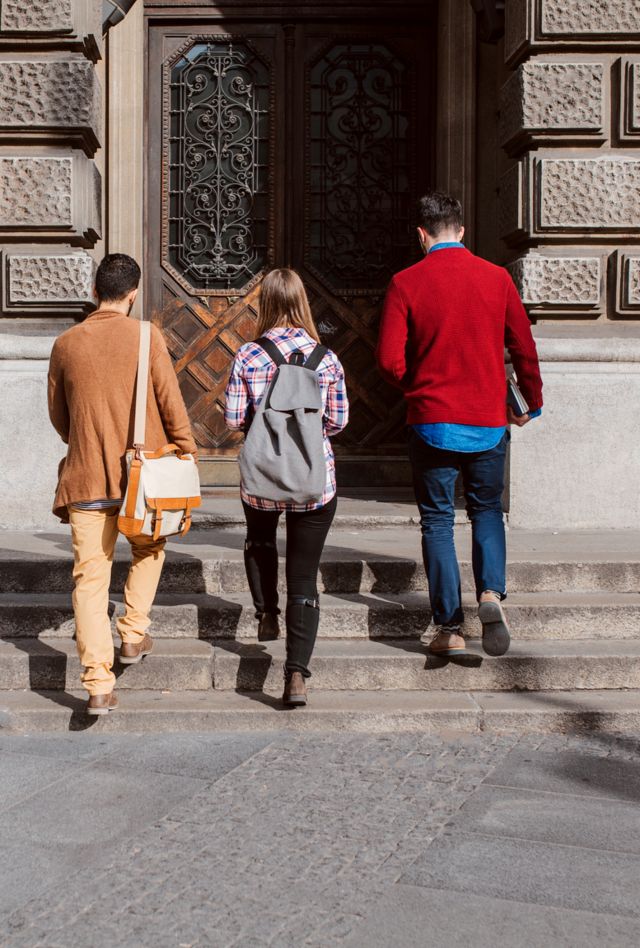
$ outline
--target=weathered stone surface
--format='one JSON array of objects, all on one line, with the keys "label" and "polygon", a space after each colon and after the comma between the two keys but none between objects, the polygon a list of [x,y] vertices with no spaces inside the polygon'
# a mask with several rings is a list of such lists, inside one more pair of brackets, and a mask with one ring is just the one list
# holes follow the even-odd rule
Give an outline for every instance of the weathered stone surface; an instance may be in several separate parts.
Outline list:
[{"label": "weathered stone surface", "polygon": [[30,0],[26,2],[22,0],[2,0],[0,7],[0,30],[10,32],[22,32],[45,33],[71,31],[73,27],[73,0]]},{"label": "weathered stone surface", "polygon": [[504,144],[518,137],[537,138],[542,134],[558,136],[574,133],[571,137],[602,137],[604,118],[604,100],[605,68],[603,63],[542,61],[534,59],[521,65],[513,76],[503,87],[501,105],[501,137]]},{"label": "weathered stone surface", "polygon": [[55,303],[83,303],[92,300],[93,277],[95,265],[93,259],[85,252],[61,254],[26,254],[18,253],[8,255],[8,302],[13,305],[26,304],[30,306]]},{"label": "weathered stone surface", "polygon": [[505,5],[505,58],[510,61],[525,43],[529,35],[528,23],[530,14],[529,7],[529,0],[510,0]]},{"label": "weathered stone surface", "polygon": [[635,0],[607,0],[607,2],[592,2],[586,3],[582,0],[535,0],[540,21],[540,29],[543,34],[555,35],[578,34],[587,36],[591,34],[602,35],[631,34],[640,32],[640,4]]},{"label": "weathered stone surface", "polygon": [[622,142],[628,141],[636,144],[640,138],[640,58],[630,57],[622,60],[620,74],[621,79],[620,102],[620,121],[619,134]]},{"label": "weathered stone surface", "polygon": [[567,315],[571,312],[598,314],[604,310],[604,288],[603,261],[601,256],[548,256],[536,253],[531,253],[514,261],[508,268],[525,304],[534,314],[560,311]]},{"label": "weathered stone surface", "polygon": [[20,156],[0,156],[0,232],[21,234],[32,231],[40,236],[46,233],[53,235],[65,233],[93,243],[100,235],[100,200],[101,179],[94,162],[81,153],[68,152],[60,155]]},{"label": "weathered stone surface", "polygon": [[616,287],[616,313],[626,319],[640,316],[640,253],[630,254],[619,251],[615,255]]},{"label": "weathered stone surface", "polygon": [[575,42],[601,44],[616,36],[616,44],[632,47],[637,41],[637,35],[640,31],[640,4],[635,0],[613,0],[586,3],[582,0],[509,0],[506,4],[505,57],[508,62],[515,62],[529,49],[554,42],[560,47],[566,47]]},{"label": "weathered stone surface", "polygon": [[500,181],[499,198],[499,227],[501,236],[506,237],[519,233],[523,227],[523,178],[525,167],[524,162],[518,162],[511,167],[502,177]]},{"label": "weathered stone surface", "polygon": [[0,228],[53,226],[57,227],[71,225],[72,217],[71,191],[72,187],[72,158],[48,157],[33,158],[21,157],[1,157],[0,162]]},{"label": "weathered stone surface", "polygon": [[84,59],[57,61],[0,61],[0,127],[11,130],[34,128],[89,129],[99,137],[101,102],[100,89],[93,64]]},{"label": "weathered stone surface", "polygon": [[629,230],[638,231],[640,227],[640,158],[617,157],[579,158],[552,157],[535,159],[534,187],[536,191],[536,206],[540,232],[552,230]]}]

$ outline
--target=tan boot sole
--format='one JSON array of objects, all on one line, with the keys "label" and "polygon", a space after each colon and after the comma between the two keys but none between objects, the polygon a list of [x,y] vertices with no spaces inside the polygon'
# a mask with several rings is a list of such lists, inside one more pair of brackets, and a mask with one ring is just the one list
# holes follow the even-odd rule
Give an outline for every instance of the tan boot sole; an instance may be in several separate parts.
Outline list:
[{"label": "tan boot sole", "polygon": [[106,716],[112,711],[118,710],[118,704],[114,707],[106,708],[87,708],[85,713],[89,716]]}]

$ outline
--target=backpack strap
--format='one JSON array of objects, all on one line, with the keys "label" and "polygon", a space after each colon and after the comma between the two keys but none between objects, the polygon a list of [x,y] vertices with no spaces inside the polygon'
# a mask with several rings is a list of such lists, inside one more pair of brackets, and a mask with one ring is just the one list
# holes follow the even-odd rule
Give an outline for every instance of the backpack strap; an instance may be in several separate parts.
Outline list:
[{"label": "backpack strap", "polygon": [[286,364],[286,360],[276,344],[272,340],[265,336],[262,336],[256,340],[256,344],[260,346],[277,366],[280,366]]},{"label": "backpack strap", "polygon": [[316,371],[329,350],[325,345],[318,344],[305,361],[304,367],[313,371]]}]

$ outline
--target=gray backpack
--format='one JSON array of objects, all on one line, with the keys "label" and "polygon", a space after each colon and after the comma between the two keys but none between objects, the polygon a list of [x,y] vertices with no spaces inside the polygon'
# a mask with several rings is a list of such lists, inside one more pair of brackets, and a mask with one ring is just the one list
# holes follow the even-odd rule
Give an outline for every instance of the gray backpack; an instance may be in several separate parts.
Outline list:
[{"label": "gray backpack", "polygon": [[290,502],[297,504],[316,503],[320,501],[326,484],[327,472],[324,446],[322,393],[316,371],[329,349],[319,344],[303,363],[301,353],[294,353],[293,361],[287,362],[275,343],[266,337],[261,337],[257,342],[277,366],[273,379],[254,416],[239,458],[241,476],[244,489],[250,495],[267,500]]}]

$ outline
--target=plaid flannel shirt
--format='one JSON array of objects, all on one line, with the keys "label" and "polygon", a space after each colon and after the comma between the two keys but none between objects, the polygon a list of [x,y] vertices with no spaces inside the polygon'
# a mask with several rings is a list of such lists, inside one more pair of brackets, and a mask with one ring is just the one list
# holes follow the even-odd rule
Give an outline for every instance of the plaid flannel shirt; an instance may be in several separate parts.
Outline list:
[{"label": "plaid flannel shirt", "polygon": [[[349,409],[343,368],[338,358],[332,351],[328,351],[317,370],[323,400],[324,414],[324,449],[327,466],[327,480],[321,502],[302,505],[267,500],[249,495],[241,483],[241,495],[244,502],[255,508],[269,510],[286,510],[303,511],[317,509],[328,503],[336,494],[335,463],[334,454],[329,438],[344,429],[348,422]],[[251,341],[240,348],[235,357],[226,391],[225,421],[229,429],[236,430],[244,429],[249,411],[256,408],[266,393],[276,367],[264,350]],[[277,344],[286,359],[296,350],[301,350],[306,358],[313,350],[317,343],[302,329],[277,327],[268,331],[265,335]]]}]

